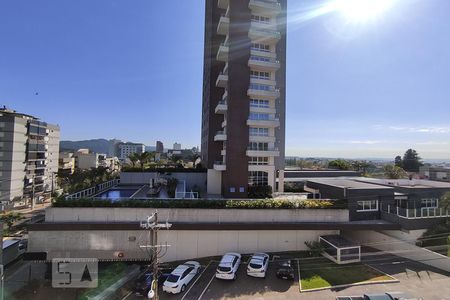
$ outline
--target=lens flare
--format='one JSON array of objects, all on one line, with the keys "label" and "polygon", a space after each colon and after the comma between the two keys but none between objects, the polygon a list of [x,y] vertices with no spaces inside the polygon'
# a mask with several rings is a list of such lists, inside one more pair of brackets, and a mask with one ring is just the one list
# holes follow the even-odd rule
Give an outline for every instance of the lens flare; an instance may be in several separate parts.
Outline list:
[{"label": "lens flare", "polygon": [[333,4],[335,10],[343,14],[347,18],[351,21],[359,22],[363,22],[376,17],[382,14],[386,11],[393,6],[395,0],[335,0]]}]

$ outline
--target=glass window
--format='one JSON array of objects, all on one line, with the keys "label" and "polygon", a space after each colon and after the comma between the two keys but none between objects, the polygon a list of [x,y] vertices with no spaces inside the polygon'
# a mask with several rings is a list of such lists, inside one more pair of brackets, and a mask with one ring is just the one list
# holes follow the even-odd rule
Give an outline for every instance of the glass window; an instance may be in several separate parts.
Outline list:
[{"label": "glass window", "polygon": [[421,207],[424,208],[437,208],[438,206],[438,199],[436,198],[426,198],[421,200]]},{"label": "glass window", "polygon": [[358,212],[371,211],[378,211],[378,200],[368,200],[366,201],[357,201],[357,210]]},{"label": "glass window", "polygon": [[268,184],[268,174],[267,172],[259,171],[250,171],[249,174],[249,185],[252,186],[267,186]]},{"label": "glass window", "polygon": [[260,128],[250,127],[249,132],[250,136],[269,136],[269,129],[267,128]]},{"label": "glass window", "polygon": [[250,107],[268,108],[270,108],[270,105],[269,100],[254,99],[250,99]]}]

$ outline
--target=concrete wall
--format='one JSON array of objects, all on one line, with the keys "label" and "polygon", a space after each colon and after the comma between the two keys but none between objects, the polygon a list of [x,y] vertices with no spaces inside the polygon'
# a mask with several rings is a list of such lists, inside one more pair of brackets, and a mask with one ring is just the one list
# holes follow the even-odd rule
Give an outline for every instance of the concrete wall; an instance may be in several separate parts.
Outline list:
[{"label": "concrete wall", "polygon": [[149,184],[151,179],[156,178],[175,178],[180,181],[182,180],[186,181],[187,191],[190,191],[195,185],[199,187],[203,192],[207,192],[206,191],[207,172],[201,173],[194,172],[190,173],[178,173],[174,172],[169,175],[166,175],[155,172],[122,172],[120,176],[121,184],[129,184],[134,185],[145,184]]},{"label": "concrete wall", "polygon": [[[172,222],[207,223],[221,223],[240,222],[244,223],[253,222],[257,223],[284,222],[349,222],[349,216],[348,210],[342,209],[158,209],[159,217],[162,220],[168,220]],[[153,213],[156,209],[148,208],[47,208],[45,218],[47,222],[128,222],[141,221]]]},{"label": "concrete wall", "polygon": [[207,174],[207,194],[216,195],[221,195],[221,191],[222,175],[221,171],[217,171],[213,169],[208,169]]},{"label": "concrete wall", "polygon": [[[170,261],[194,259],[202,257],[218,256],[230,251],[242,253],[296,251],[307,250],[304,241],[318,240],[319,235],[337,234],[338,231],[227,231],[177,231],[173,230],[167,231],[161,230],[158,238],[161,245],[168,244],[167,251],[161,261]],[[148,258],[148,254],[140,249],[139,245],[150,244],[146,231],[31,231],[29,237],[29,252],[48,252],[47,259],[62,257],[78,258],[83,257],[96,257],[100,259],[117,259],[117,251],[124,252],[124,260],[141,259]]]},{"label": "concrete wall", "polygon": [[416,240],[423,234],[424,230],[416,230],[408,233],[399,231],[384,231],[380,232],[372,231],[361,231],[343,232],[344,235],[351,240],[386,252],[401,257],[425,264],[450,273],[450,258],[420,247],[415,246]]}]

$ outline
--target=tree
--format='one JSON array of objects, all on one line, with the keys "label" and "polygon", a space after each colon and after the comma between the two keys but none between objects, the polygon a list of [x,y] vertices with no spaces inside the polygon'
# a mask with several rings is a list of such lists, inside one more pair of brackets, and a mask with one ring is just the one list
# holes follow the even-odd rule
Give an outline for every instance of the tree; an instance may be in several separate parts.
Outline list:
[{"label": "tree", "polygon": [[196,153],[195,152],[192,156],[193,167],[195,168],[197,164],[197,160],[202,157],[198,154]]},{"label": "tree", "polygon": [[15,222],[19,221],[23,219],[24,219],[23,215],[19,213],[15,212],[11,212],[9,213],[5,213],[0,216],[0,220],[6,224],[8,228],[8,231],[10,231]]},{"label": "tree", "polygon": [[389,179],[398,179],[407,178],[408,176],[407,172],[401,168],[397,166],[393,165],[386,165],[384,168],[384,172],[385,176]]},{"label": "tree", "polygon": [[342,159],[338,159],[329,162],[329,167],[334,169],[343,170],[349,170],[352,168],[351,164],[347,161]]},{"label": "tree", "polygon": [[144,170],[145,164],[149,162],[153,157],[154,159],[154,154],[150,152],[144,152],[138,155],[138,157],[139,163],[142,170]]},{"label": "tree", "polygon": [[403,161],[401,156],[396,156],[395,159],[395,166],[400,167],[404,166],[403,165]]},{"label": "tree", "polygon": [[133,153],[129,155],[128,158],[132,164],[133,168],[137,165],[136,164],[139,160],[139,154],[135,153]]},{"label": "tree", "polygon": [[441,197],[440,202],[441,207],[445,209],[446,210],[448,210],[450,207],[450,191],[448,192],[447,192]]},{"label": "tree", "polygon": [[423,165],[422,161],[421,163],[421,158],[415,149],[408,149],[405,153],[403,157],[402,165],[403,169],[409,172],[418,172],[421,165],[422,167]]},{"label": "tree", "polygon": [[321,254],[325,249],[321,243],[317,241],[305,241],[305,245],[308,247],[310,256],[315,257],[319,257]]}]

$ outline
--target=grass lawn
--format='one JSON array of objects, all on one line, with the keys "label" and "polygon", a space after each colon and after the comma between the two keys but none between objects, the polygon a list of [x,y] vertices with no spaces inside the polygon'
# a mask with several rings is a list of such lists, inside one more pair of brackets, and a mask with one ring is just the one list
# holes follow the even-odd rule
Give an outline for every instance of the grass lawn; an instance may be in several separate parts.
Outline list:
[{"label": "grass lawn", "polygon": [[300,260],[300,268],[301,286],[302,290],[307,290],[321,288],[325,288],[334,286],[368,282],[374,282],[388,280],[393,280],[393,278],[385,275],[383,273],[379,272],[372,268],[362,264],[338,265],[324,258],[318,258],[313,260],[309,259],[304,261]]}]

